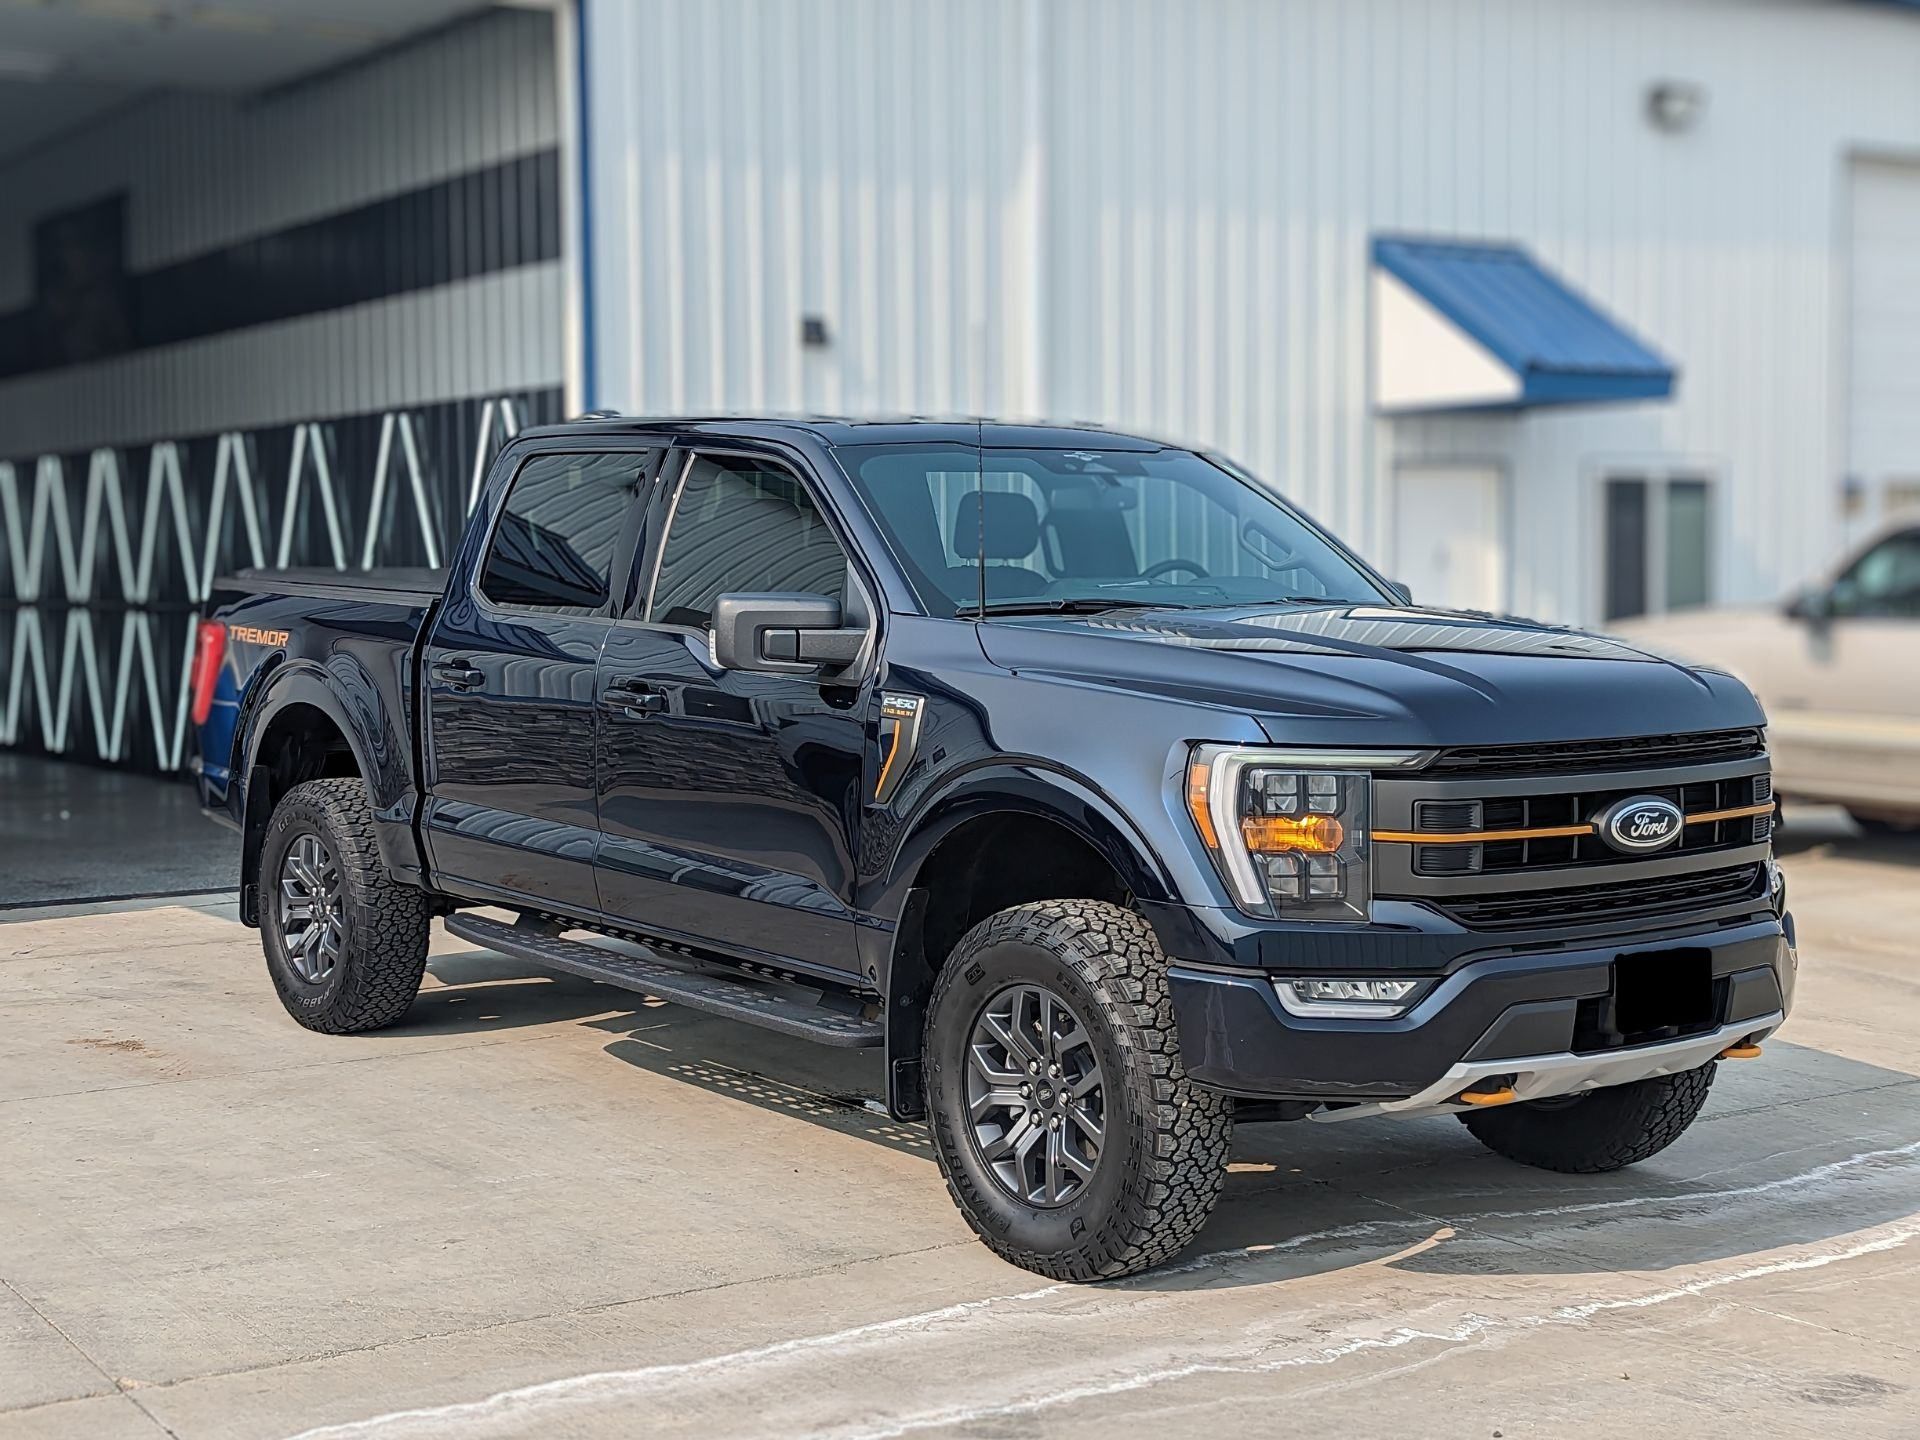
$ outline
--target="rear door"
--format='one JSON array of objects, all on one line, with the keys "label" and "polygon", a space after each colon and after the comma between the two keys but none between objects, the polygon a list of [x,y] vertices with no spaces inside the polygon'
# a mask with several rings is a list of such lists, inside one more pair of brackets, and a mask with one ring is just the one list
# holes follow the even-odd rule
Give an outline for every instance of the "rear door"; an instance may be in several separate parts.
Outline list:
[{"label": "rear door", "polygon": [[710,622],[714,598],[728,592],[782,591],[829,595],[854,612],[863,608],[843,545],[808,482],[783,462],[751,455],[685,451],[674,454],[660,489],[664,544],[655,546],[631,611],[612,626],[601,659],[599,892],[604,910],[649,933],[704,942],[746,957],[794,961],[815,972],[856,972],[853,900],[855,852],[873,683],[721,670],[712,660]]},{"label": "rear door", "polygon": [[452,889],[548,903],[555,909],[588,916],[599,908],[592,863],[596,844],[595,674],[617,594],[624,596],[657,449],[534,452],[519,465],[482,557],[461,593],[449,595],[426,644],[426,841],[436,873]]}]

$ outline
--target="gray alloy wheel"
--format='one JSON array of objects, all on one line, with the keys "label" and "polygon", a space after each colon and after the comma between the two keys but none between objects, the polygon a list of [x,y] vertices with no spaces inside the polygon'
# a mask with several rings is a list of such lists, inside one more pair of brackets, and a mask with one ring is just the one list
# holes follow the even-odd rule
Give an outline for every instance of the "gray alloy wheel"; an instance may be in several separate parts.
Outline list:
[{"label": "gray alloy wheel", "polygon": [[1106,1078],[1088,1030],[1064,999],[1039,984],[1016,984],[989,997],[976,1015],[968,1043],[966,1085],[971,1137],[981,1161],[1005,1192],[1029,1206],[1052,1209],[1074,1200],[1092,1179],[1104,1148],[1106,1129]]},{"label": "gray alloy wheel", "polygon": [[308,985],[322,985],[330,978],[341,957],[345,938],[342,870],[320,837],[310,833],[297,836],[284,856],[279,875],[279,917],[289,967]]}]

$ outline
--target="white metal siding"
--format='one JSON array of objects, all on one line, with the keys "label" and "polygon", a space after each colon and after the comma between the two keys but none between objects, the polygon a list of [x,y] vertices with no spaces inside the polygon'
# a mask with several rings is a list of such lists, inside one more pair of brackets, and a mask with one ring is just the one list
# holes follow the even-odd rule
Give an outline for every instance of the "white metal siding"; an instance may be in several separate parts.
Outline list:
[{"label": "white metal siding", "polygon": [[[1699,464],[1719,478],[1718,583],[1725,598],[1767,597],[1823,562],[1836,542],[1835,243],[1846,153],[1860,147],[1920,150],[1920,17],[1890,8],[1783,0],[1226,0],[995,0],[982,4],[824,0],[805,7],[741,0],[586,0],[598,400],[645,411],[727,408],[976,411],[1093,420],[1219,446],[1247,462],[1370,553],[1385,553],[1392,462],[1502,456],[1513,474],[1514,608],[1567,619],[1593,614],[1599,552],[1581,535],[1594,476],[1616,459]],[[1517,240],[1678,361],[1683,375],[1674,403],[1478,419],[1379,421],[1367,408],[1367,240],[1383,229]],[[1645,87],[1673,77],[1703,85],[1709,104],[1697,129],[1668,136],[1642,119]],[[832,348],[802,350],[797,327],[808,312],[828,319]]]},{"label": "white metal siding", "polygon": [[[251,100],[165,96],[112,115],[0,169],[0,310],[31,300],[31,235],[40,218],[119,191],[128,193],[128,265],[143,271],[558,144],[553,20],[530,11],[504,11],[433,34],[357,65]],[[376,302],[0,382],[0,459],[288,421],[560,384],[564,375],[561,264],[555,262],[507,271]]]},{"label": "white metal siding", "polygon": [[1920,164],[1862,159],[1854,164],[1850,175],[1847,391],[1850,399],[1847,460],[1850,473],[1868,488],[1869,513],[1885,503],[1887,486],[1920,487]]}]

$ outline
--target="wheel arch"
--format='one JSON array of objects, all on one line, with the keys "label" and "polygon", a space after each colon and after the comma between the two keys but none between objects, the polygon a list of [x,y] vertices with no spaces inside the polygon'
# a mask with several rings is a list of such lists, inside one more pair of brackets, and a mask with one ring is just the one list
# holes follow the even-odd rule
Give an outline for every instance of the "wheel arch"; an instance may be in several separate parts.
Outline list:
[{"label": "wheel arch", "polygon": [[1173,898],[1173,886],[1141,829],[1118,805],[1078,776],[1028,765],[989,767],[966,774],[924,803],[907,824],[892,859],[885,888],[899,917],[892,941],[874,976],[885,1006],[889,1108],[901,1118],[920,1113],[919,1068],[927,1000],[936,974],[954,944],[978,921],[1012,905],[1047,899],[1092,899],[1124,904]]},{"label": "wheel arch", "polygon": [[[309,779],[353,776],[367,782],[378,819],[382,806],[381,771],[370,764],[366,739],[339,695],[316,668],[296,661],[276,667],[262,682],[258,699],[250,706],[244,751],[241,889],[241,920],[256,927],[259,922],[259,860],[266,829],[278,801],[294,786]],[[383,861],[398,874],[418,870],[417,857],[394,854],[393,822],[376,825]]]}]

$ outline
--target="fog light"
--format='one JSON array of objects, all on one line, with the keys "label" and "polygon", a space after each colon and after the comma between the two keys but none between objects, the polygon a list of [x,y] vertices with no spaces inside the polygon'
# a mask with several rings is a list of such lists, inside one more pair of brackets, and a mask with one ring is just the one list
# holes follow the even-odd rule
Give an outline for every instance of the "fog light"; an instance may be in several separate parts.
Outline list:
[{"label": "fog light", "polygon": [[1394,1018],[1404,1013],[1425,982],[1421,980],[1358,979],[1330,977],[1281,979],[1276,982],[1277,993],[1283,1008],[1290,1014],[1303,1017],[1338,1018]]}]

